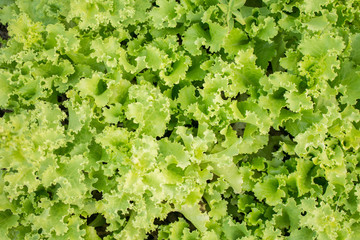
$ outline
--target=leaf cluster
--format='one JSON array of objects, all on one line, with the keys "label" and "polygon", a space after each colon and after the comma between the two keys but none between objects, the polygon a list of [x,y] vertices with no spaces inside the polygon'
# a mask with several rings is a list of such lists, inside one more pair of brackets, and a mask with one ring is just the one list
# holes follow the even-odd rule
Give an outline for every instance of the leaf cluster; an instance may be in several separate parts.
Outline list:
[{"label": "leaf cluster", "polygon": [[290,239],[360,239],[360,150],[360,5],[358,0],[179,0],[122,0],[0,0],[0,21],[9,33],[1,42],[0,62],[0,239],[207,239]]}]

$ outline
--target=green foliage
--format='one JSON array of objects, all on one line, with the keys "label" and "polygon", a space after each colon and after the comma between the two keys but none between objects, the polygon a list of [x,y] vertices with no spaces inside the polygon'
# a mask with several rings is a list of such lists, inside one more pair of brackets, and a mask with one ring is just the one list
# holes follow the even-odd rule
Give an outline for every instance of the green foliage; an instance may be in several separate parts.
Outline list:
[{"label": "green foliage", "polygon": [[226,239],[230,240],[245,239],[360,239],[360,49],[360,5],[358,0],[245,0],[115,0],[0,0],[0,22],[8,27],[9,39],[1,39],[0,58],[0,239],[126,239]]}]

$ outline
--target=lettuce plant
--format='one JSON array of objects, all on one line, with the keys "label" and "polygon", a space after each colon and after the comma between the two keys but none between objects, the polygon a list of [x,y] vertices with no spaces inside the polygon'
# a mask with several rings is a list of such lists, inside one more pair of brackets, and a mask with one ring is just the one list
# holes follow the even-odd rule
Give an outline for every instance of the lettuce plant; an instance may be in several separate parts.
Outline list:
[{"label": "lettuce plant", "polygon": [[5,25],[10,37],[1,39],[0,59],[0,239],[91,239],[129,239],[215,239],[293,239],[360,239],[360,49],[360,2],[356,0],[70,0],[0,0],[1,36],[6,36]]}]

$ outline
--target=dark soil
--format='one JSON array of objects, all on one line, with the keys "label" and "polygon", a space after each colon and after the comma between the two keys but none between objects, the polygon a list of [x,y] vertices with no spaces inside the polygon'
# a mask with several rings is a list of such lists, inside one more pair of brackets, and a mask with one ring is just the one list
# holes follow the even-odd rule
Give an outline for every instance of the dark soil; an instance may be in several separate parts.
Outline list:
[{"label": "dark soil", "polygon": [[0,37],[5,40],[9,39],[8,30],[7,31],[7,26],[0,23]]}]

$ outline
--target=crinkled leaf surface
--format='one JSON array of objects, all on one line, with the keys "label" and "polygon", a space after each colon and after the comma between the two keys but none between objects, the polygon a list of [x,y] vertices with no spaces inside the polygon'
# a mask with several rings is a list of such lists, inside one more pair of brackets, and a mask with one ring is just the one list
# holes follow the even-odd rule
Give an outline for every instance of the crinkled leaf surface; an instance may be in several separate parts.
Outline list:
[{"label": "crinkled leaf surface", "polygon": [[298,0],[123,0],[0,0],[0,239],[57,239],[61,240],[98,239],[195,239],[213,240],[264,239],[360,239],[360,187],[359,183],[360,139],[360,6],[359,0]]}]

